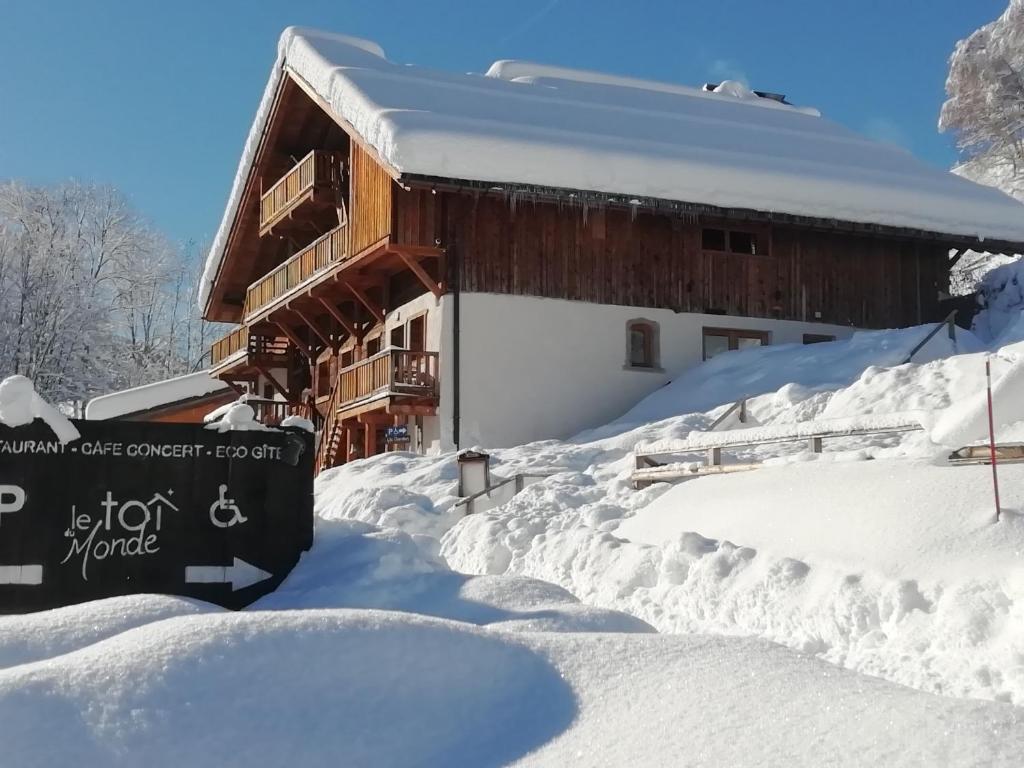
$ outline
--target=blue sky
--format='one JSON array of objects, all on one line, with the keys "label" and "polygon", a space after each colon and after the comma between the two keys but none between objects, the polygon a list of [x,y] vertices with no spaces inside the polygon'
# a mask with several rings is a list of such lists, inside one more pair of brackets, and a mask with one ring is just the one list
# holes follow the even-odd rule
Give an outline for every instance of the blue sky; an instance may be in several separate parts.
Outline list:
[{"label": "blue sky", "polygon": [[0,71],[0,179],[13,177],[44,184],[69,178],[113,184],[123,190],[144,215],[176,239],[210,240],[219,222],[241,149],[274,58],[277,35],[288,24],[315,26],[374,39],[392,60],[458,71],[484,71],[495,58],[521,58],[688,84],[733,77],[746,80],[754,88],[785,92],[794,103],[816,106],[827,116],[869,135],[900,143],[928,162],[947,167],[957,159],[951,139],[936,132],[949,56],[956,41],[1003,12],[1007,0],[709,0],[695,1],[518,0],[514,3],[410,0],[310,1],[165,0],[161,2],[0,0],[0,45],[6,64]]}]

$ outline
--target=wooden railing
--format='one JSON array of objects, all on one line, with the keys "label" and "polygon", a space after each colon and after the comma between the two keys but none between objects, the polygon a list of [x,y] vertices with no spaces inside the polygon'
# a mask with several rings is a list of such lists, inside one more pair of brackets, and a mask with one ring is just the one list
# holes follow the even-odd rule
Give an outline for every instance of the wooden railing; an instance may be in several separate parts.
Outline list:
[{"label": "wooden railing", "polygon": [[428,397],[435,397],[437,392],[438,352],[417,352],[405,350],[387,350],[339,371],[338,381],[338,408],[343,409],[359,401],[384,393]]},{"label": "wooden railing", "polygon": [[309,405],[301,403],[293,403],[282,401],[248,397],[244,402],[254,409],[257,420],[266,426],[277,426],[286,418],[293,415],[312,420],[312,410]]},{"label": "wooden railing", "polygon": [[285,338],[265,335],[251,332],[249,326],[240,326],[219,340],[213,343],[211,347],[211,367],[216,367],[244,349],[249,356],[259,357],[273,366],[273,358],[284,358],[291,354],[288,340]]},{"label": "wooden railing", "polygon": [[248,347],[249,339],[249,328],[246,326],[240,326],[212,344],[211,349],[211,366],[216,366],[239,351]]},{"label": "wooden railing", "polygon": [[265,276],[248,287],[243,311],[246,318],[266,307],[318,273],[345,259],[348,255],[347,228],[343,225],[332,230],[291,257]]},{"label": "wooden railing", "polygon": [[335,465],[338,453],[342,447],[341,442],[344,435],[338,415],[341,404],[341,382],[340,377],[336,382],[331,394],[329,406],[321,425],[319,441],[315,463],[315,470],[316,474]]},{"label": "wooden railing", "polygon": [[323,150],[312,150],[260,197],[260,230],[262,235],[318,187],[332,189],[341,185],[340,157],[338,154]]}]

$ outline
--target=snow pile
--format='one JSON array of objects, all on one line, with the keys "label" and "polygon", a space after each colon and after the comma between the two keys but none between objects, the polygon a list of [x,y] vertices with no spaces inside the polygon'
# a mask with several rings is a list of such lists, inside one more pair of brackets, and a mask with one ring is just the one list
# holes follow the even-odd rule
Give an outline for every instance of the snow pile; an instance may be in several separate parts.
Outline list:
[{"label": "snow pile", "polygon": [[32,381],[20,375],[6,377],[0,384],[0,423],[8,427],[16,427],[28,425],[37,418],[42,419],[50,428],[58,439],[63,444],[79,439],[81,435],[68,418],[44,401],[35,391]]},{"label": "snow pile", "polygon": [[522,62],[499,62],[484,75],[448,73],[390,62],[376,44],[326,32],[291,27],[282,33],[275,64],[247,140],[224,216],[210,252],[200,288],[200,303],[205,303],[220,262],[283,71],[296,73],[399,174],[462,179],[497,184],[525,184],[602,193],[619,198],[643,197],[918,229],[970,237],[1024,242],[1022,207],[1003,193],[931,167],[901,149],[863,138],[838,124],[769,99],[737,97],[742,91],[731,84],[718,94],[692,88]]},{"label": "snow pile", "polygon": [[1024,725],[1013,709],[989,703],[943,699],[850,673],[766,644],[725,638],[524,633],[479,629],[466,624],[386,612],[329,609],[178,617],[145,625],[69,655],[0,671],[0,719],[7,765],[151,766],[429,766],[693,764],[805,766],[883,764],[889,766],[969,765],[1014,766],[1024,746]]},{"label": "snow pile", "polygon": [[226,404],[204,416],[205,428],[217,431],[221,433],[232,431],[267,431],[272,429],[264,425],[256,419],[255,410],[242,399],[236,402]]},{"label": "snow pile", "polygon": [[0,617],[0,669],[55,657],[81,649],[134,628],[172,617],[213,613],[223,611],[218,606],[184,598],[158,595],[135,595],[96,601],[33,614]]},{"label": "snow pile", "polygon": [[999,345],[1007,344],[1024,339],[1024,323],[1021,316],[1024,311],[1024,259],[1018,259],[997,265],[992,265],[976,285],[981,308],[974,320],[974,328],[979,335]]},{"label": "snow pile", "polygon": [[303,430],[314,434],[316,430],[312,421],[303,417],[296,415],[289,415],[281,421],[280,426],[286,428],[294,428]]}]

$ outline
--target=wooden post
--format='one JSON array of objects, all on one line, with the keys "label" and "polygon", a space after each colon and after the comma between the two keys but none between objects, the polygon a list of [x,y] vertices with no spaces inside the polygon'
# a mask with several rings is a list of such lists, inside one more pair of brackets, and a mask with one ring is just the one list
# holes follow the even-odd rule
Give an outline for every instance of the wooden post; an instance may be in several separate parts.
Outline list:
[{"label": "wooden post", "polygon": [[707,464],[710,466],[721,466],[721,453],[722,449],[716,447],[708,450],[707,455]]},{"label": "wooden post", "polygon": [[364,426],[364,458],[368,458],[376,454],[376,424],[372,422],[367,422]]},{"label": "wooden post", "polygon": [[812,453],[816,453],[818,454],[822,453],[823,438],[819,436],[809,438],[808,443],[808,448]]},{"label": "wooden post", "polygon": [[986,357],[985,369],[986,373],[989,437],[990,459],[991,463],[995,505],[995,516],[996,522],[999,522],[1001,515],[1000,497],[999,493],[997,467],[997,461],[994,428],[993,403],[991,384],[991,380],[990,359]]},{"label": "wooden post", "polygon": [[340,428],[341,438],[343,441],[342,450],[342,454],[345,463],[351,462],[351,450],[353,437],[352,430],[346,427]]}]

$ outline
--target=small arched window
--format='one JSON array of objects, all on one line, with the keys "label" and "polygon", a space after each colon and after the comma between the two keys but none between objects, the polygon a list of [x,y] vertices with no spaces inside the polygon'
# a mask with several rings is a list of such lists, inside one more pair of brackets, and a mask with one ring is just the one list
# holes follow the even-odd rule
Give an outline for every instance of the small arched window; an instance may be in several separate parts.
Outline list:
[{"label": "small arched window", "polygon": [[658,357],[658,347],[657,324],[647,320],[633,320],[627,323],[627,366],[635,368],[657,368],[659,364]]}]

